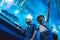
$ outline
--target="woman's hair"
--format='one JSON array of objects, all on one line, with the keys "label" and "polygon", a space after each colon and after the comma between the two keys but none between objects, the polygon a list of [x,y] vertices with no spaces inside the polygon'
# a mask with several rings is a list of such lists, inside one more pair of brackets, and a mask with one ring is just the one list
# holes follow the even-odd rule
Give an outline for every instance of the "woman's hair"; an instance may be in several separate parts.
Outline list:
[{"label": "woman's hair", "polygon": [[39,21],[40,18],[44,19],[46,18],[42,15],[40,15],[37,17],[37,21]]}]

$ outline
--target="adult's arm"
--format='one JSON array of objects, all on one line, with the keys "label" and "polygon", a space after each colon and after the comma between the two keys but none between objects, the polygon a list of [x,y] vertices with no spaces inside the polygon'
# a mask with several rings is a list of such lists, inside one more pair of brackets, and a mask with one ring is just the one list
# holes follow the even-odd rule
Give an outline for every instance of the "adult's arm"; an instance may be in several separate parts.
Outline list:
[{"label": "adult's arm", "polygon": [[47,18],[46,22],[49,22],[50,12],[50,0],[48,0],[48,9]]},{"label": "adult's arm", "polygon": [[32,40],[34,40],[36,34],[36,30],[34,30],[34,33],[31,39]]}]

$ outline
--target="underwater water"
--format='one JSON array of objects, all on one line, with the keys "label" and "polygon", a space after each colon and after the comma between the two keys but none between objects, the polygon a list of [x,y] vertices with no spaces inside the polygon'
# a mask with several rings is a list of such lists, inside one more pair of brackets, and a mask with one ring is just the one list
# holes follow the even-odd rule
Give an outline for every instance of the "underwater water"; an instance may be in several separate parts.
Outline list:
[{"label": "underwater water", "polygon": [[[25,30],[26,22],[26,18],[31,18],[32,19],[32,23],[35,23],[38,27],[38,24],[36,20],[36,17],[41,14],[45,16],[45,20],[46,19],[48,11],[48,1],[46,0],[0,0],[0,14],[4,15],[5,16],[10,20],[15,23],[19,25],[22,25],[22,29],[23,27]],[[58,36],[58,40],[60,40],[59,36],[60,38],[60,31],[59,33],[60,29],[60,1],[58,0],[50,0],[50,11],[49,24],[51,25],[52,31],[53,32],[57,34]],[[8,33],[12,32],[13,35],[15,33],[11,31]],[[4,31],[4,26],[3,28],[1,27],[0,29],[3,29]],[[16,33],[15,35],[17,35]],[[1,16],[1,18],[2,18],[2,17]],[[19,29],[18,28],[18,30],[19,30]],[[7,30],[6,29],[6,31],[7,31]],[[19,36],[18,35],[18,37],[19,37]]]}]

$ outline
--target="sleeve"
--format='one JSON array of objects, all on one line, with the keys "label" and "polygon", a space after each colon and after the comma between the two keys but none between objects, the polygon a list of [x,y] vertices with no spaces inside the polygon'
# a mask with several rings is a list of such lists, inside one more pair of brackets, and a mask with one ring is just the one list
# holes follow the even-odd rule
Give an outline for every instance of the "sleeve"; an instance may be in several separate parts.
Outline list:
[{"label": "sleeve", "polygon": [[37,30],[38,28],[34,23],[34,30]]}]

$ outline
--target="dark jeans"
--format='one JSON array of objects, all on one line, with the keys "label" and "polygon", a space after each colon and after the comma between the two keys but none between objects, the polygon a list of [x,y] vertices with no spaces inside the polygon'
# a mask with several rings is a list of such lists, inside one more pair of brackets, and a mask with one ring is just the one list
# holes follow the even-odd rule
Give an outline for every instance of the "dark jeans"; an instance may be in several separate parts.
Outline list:
[{"label": "dark jeans", "polygon": [[40,40],[53,40],[53,37],[51,32],[49,31],[43,31],[45,32],[41,32],[40,35]]}]

